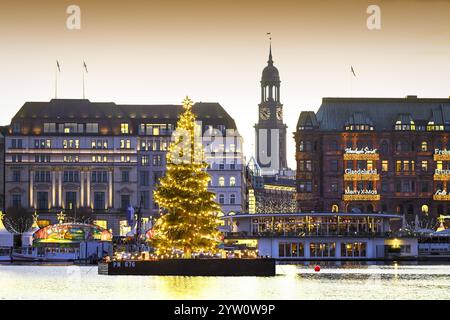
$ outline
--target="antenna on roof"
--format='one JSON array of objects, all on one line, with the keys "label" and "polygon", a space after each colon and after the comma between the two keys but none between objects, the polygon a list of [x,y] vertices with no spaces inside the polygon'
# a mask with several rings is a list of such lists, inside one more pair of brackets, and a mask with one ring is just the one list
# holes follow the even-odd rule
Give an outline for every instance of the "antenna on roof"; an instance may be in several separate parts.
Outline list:
[{"label": "antenna on roof", "polygon": [[55,78],[55,99],[57,99],[58,91],[58,73],[62,72],[61,71],[60,65],[58,60],[56,60]]},{"label": "antenna on roof", "polygon": [[85,99],[85,72],[87,75],[88,71],[87,66],[84,60],[83,59],[82,72],[82,80],[83,84],[82,82],[83,95],[83,99]]}]

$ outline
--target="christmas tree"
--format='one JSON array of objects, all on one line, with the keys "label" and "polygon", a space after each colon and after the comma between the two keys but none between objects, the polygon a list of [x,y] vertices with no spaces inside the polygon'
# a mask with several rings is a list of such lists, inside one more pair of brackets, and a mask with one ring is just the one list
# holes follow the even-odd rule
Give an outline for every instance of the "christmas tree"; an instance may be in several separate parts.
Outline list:
[{"label": "christmas tree", "polygon": [[160,179],[160,183],[154,193],[154,198],[164,213],[156,222],[152,232],[151,244],[155,247],[158,256],[172,257],[178,251],[182,251],[185,258],[190,258],[192,253],[198,253],[215,252],[220,237],[217,215],[220,211],[220,206],[214,201],[215,195],[207,190],[210,176],[206,171],[207,165],[204,160],[203,146],[201,140],[201,128],[196,125],[195,116],[192,110],[192,102],[187,96],[183,103],[184,112],[180,116],[167,155],[167,166],[165,176]]}]

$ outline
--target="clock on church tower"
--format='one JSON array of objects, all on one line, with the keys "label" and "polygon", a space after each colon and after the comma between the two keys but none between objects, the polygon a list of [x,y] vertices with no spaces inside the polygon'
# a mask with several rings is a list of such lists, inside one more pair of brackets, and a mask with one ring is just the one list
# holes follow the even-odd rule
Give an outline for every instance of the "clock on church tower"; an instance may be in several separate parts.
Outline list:
[{"label": "clock on church tower", "polygon": [[263,69],[261,80],[261,101],[259,105],[259,120],[255,127],[256,151],[256,159],[264,175],[276,174],[279,170],[287,168],[286,151],[286,130],[287,126],[283,123],[283,106],[280,101],[280,78],[278,69],[274,66],[272,58],[271,46],[270,45],[269,58],[267,62],[267,66]]}]

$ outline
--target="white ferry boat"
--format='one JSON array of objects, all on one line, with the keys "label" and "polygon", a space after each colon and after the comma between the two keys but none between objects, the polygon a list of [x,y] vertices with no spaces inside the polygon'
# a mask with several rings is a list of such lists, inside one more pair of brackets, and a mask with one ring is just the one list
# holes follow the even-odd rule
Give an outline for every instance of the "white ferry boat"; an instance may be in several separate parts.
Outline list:
[{"label": "white ferry boat", "polygon": [[402,219],[402,215],[390,214],[360,213],[264,213],[262,214],[240,214],[223,216],[225,235],[225,245],[240,245],[245,244],[251,247],[256,247],[258,255],[283,260],[363,260],[416,259],[418,255],[418,245],[417,238],[412,235],[391,232],[390,221]]}]

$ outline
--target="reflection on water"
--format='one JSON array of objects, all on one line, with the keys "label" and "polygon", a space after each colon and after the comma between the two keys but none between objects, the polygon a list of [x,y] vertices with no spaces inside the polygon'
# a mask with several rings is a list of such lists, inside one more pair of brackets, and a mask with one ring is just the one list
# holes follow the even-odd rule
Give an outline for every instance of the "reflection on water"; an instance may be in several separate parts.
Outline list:
[{"label": "reflection on water", "polygon": [[321,263],[322,270],[318,273],[313,270],[313,264],[281,264],[277,266],[277,276],[264,278],[258,277],[214,277],[108,276],[97,275],[97,267],[59,266],[22,266],[0,265],[0,299],[151,299],[450,299],[450,265],[427,265],[401,264],[386,265],[351,263],[338,264],[332,263]]}]

